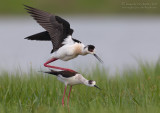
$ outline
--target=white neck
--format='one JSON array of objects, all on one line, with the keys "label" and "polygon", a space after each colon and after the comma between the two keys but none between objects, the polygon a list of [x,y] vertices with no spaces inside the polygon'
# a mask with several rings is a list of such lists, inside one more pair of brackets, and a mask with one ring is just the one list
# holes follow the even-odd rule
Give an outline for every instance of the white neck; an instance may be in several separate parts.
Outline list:
[{"label": "white neck", "polygon": [[78,78],[81,82],[83,84],[88,86],[88,80],[85,78],[80,74],[79,73]]},{"label": "white neck", "polygon": [[85,49],[83,48],[85,47],[82,43],[82,50],[81,55],[87,55],[88,53],[89,52]]},{"label": "white neck", "polygon": [[83,50],[81,54],[82,55],[87,55],[88,54],[87,51]]},{"label": "white neck", "polygon": [[83,48],[85,47],[84,44],[80,43],[76,43],[74,44],[75,52],[76,53],[80,55],[84,55],[88,54],[86,49]]}]

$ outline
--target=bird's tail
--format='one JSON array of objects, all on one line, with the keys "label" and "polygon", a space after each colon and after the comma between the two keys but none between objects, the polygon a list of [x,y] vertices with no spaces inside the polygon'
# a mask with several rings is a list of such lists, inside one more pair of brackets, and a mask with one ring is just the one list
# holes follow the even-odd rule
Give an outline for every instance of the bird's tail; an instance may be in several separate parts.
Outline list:
[{"label": "bird's tail", "polygon": [[49,33],[46,31],[42,32],[26,37],[25,39],[32,40],[46,41],[50,41],[51,39]]},{"label": "bird's tail", "polygon": [[49,71],[39,71],[41,72],[54,75],[57,76],[59,75],[59,71],[51,70]]}]

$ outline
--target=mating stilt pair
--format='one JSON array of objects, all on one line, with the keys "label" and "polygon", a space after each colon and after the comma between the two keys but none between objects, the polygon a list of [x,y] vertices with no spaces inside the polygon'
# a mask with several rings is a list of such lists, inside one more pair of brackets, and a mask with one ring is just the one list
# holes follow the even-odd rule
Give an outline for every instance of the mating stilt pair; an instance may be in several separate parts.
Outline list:
[{"label": "mating stilt pair", "polygon": [[[62,70],[64,71],[56,71],[52,70],[51,72],[45,72],[52,74],[57,75],[58,79],[63,82],[65,83],[65,87],[64,96],[67,86],[67,85],[71,85],[70,92],[73,84],[84,84],[88,86],[94,86],[98,88],[95,84],[96,82],[91,80],[87,80],[80,74],[79,74],[73,70],[59,67],[47,65],[50,63],[58,59],[65,61],[67,61],[77,57],[79,55],[83,55],[91,54],[95,56],[100,62],[104,62],[95,54],[95,46],[91,45],[88,45],[86,46],[78,40],[72,38],[73,30],[70,26],[69,22],[60,17],[46,12],[35,8],[30,7],[25,5],[25,8],[30,15],[43,27],[46,31],[41,32],[25,38],[25,39],[32,40],[47,41],[51,41],[53,46],[53,48],[51,52],[52,53],[51,58],[43,65],[46,67]],[[62,103],[64,106],[64,97],[63,95]],[[69,95],[70,97],[70,93],[69,91]],[[68,96],[68,100],[69,102],[69,98]]]}]

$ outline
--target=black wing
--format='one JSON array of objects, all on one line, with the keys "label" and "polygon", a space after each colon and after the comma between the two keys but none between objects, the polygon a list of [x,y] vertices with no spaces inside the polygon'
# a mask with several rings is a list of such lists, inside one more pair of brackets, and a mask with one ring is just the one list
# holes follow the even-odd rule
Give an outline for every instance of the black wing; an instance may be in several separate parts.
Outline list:
[{"label": "black wing", "polygon": [[35,40],[46,41],[51,41],[51,38],[48,32],[46,31],[42,32],[26,37],[25,39],[31,40]]},{"label": "black wing", "polygon": [[73,31],[74,30],[70,28],[70,24],[65,20],[58,16],[53,15],[48,13],[29,6],[27,6],[25,5],[26,8],[25,8],[38,23],[49,33],[53,46],[53,51],[56,51],[61,45],[61,44],[65,38],[69,35],[72,35]]},{"label": "black wing", "polygon": [[51,70],[48,72],[43,72],[46,73],[58,76],[59,75],[61,75],[66,78],[72,77],[76,75],[77,73],[77,72],[63,71],[57,71]]},{"label": "black wing", "polygon": [[[51,41],[51,38],[48,32],[46,31],[42,32],[26,37],[25,39],[32,40],[46,41]],[[82,42],[76,39],[72,38],[73,41],[79,43],[80,43]]]},{"label": "black wing", "polygon": [[80,43],[82,42],[76,39],[72,38],[74,42]]}]

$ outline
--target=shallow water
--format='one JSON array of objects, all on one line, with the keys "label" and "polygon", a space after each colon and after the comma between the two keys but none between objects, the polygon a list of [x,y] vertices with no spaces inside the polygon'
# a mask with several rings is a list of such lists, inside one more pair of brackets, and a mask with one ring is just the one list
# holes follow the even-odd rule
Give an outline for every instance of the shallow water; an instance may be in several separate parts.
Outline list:
[{"label": "shallow water", "polygon": [[[131,65],[137,67],[138,64],[136,59],[138,58],[149,61],[156,62],[159,57],[160,53],[160,17],[156,17],[140,16],[136,17],[134,16],[130,17],[124,16],[114,16],[98,17],[90,16],[92,17],[82,16],[77,17],[75,16],[63,16],[70,21],[71,26],[74,30],[73,37],[81,41],[85,44],[92,44],[96,46],[97,53],[101,58],[104,62],[103,66],[113,72],[118,69],[121,70],[126,66]],[[20,68],[25,71],[29,70],[31,66],[38,70],[42,69],[45,70],[43,63],[49,58],[51,49],[52,49],[52,44],[49,42],[40,42],[24,40],[25,37],[39,32],[43,31],[43,28],[38,25],[32,18],[28,17],[0,17],[0,32],[1,36],[0,47],[0,66],[2,70],[7,69],[13,71],[18,68]],[[51,64],[54,65],[65,67],[77,70],[82,69],[86,69],[84,68],[91,69],[89,68],[99,62],[91,55],[84,56],[86,57],[80,56],[73,60],[67,62],[59,61]]]}]

